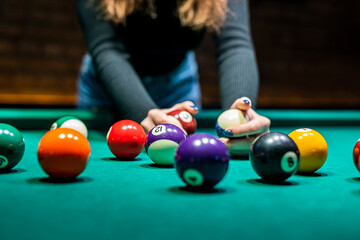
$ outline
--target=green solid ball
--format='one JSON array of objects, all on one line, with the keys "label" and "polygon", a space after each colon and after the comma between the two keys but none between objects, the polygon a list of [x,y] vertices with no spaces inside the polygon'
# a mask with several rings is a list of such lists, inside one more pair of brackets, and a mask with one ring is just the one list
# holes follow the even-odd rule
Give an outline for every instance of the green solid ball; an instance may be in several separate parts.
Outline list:
[{"label": "green solid ball", "polygon": [[19,130],[12,126],[4,123],[0,123],[0,172],[8,171],[17,165],[23,157],[25,149],[25,142],[23,136]]},{"label": "green solid ball", "polygon": [[58,128],[69,128],[75,130],[79,132],[87,138],[88,134],[87,128],[86,126],[79,118],[71,116],[66,116],[60,118],[53,123],[51,127],[51,130]]}]

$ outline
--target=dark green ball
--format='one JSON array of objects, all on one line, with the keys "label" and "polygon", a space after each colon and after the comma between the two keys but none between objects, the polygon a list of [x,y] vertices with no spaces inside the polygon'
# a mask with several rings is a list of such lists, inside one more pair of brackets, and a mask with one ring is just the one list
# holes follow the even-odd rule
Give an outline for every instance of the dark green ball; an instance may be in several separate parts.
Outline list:
[{"label": "dark green ball", "polygon": [[23,136],[19,130],[12,126],[4,123],[0,123],[0,171],[8,171],[17,165],[23,157],[25,149],[25,142]]}]

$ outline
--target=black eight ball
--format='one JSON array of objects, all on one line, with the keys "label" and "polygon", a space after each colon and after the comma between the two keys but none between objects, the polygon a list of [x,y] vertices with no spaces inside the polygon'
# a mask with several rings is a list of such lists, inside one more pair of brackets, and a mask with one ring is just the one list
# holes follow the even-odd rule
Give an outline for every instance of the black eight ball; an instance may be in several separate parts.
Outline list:
[{"label": "black eight ball", "polygon": [[250,156],[251,164],[256,173],[262,178],[267,181],[272,182],[280,182],[285,180],[294,174],[297,170],[299,166],[300,160],[300,154],[296,144],[292,139],[285,134],[278,132],[270,132],[272,133],[267,133],[257,138],[254,142],[250,150]]}]

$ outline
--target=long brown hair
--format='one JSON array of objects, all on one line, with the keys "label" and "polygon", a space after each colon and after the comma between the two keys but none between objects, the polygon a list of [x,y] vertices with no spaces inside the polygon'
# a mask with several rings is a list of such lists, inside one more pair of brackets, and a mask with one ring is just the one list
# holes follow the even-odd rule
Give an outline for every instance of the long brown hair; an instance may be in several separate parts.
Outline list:
[{"label": "long brown hair", "polygon": [[[195,30],[206,28],[210,31],[218,32],[225,19],[227,7],[227,0],[178,0],[178,16],[182,25],[183,26],[187,26]],[[154,0],[100,0],[100,7],[103,14],[106,19],[125,25],[127,16],[137,11],[142,10],[150,14],[154,12]]]}]

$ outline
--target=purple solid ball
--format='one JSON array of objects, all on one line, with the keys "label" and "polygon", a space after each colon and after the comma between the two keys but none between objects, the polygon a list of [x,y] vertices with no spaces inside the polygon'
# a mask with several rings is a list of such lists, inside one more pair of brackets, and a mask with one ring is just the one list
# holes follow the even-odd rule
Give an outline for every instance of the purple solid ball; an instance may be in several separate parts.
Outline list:
[{"label": "purple solid ball", "polygon": [[227,171],[229,162],[229,154],[224,143],[219,140],[210,134],[202,133],[193,135],[186,139],[179,147],[176,152],[175,161],[175,165],[177,172],[183,181],[188,185],[192,187],[207,188],[212,187],[222,180]]}]

